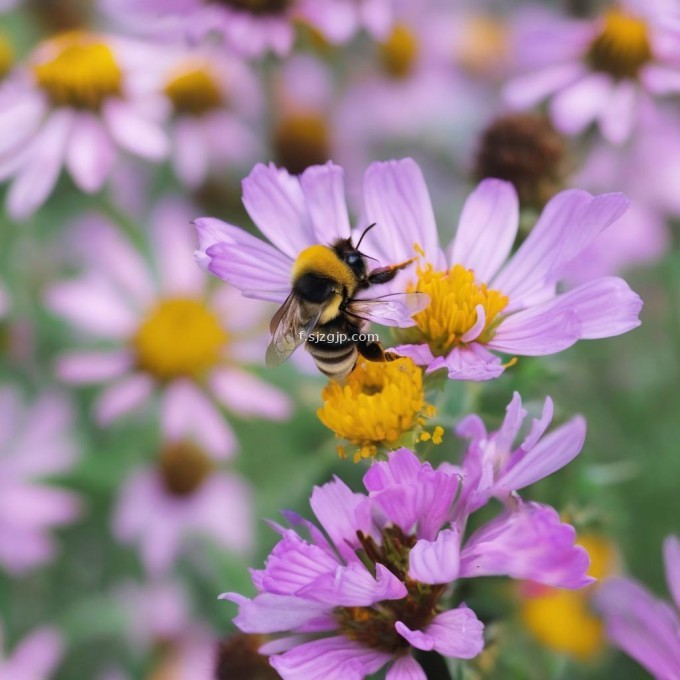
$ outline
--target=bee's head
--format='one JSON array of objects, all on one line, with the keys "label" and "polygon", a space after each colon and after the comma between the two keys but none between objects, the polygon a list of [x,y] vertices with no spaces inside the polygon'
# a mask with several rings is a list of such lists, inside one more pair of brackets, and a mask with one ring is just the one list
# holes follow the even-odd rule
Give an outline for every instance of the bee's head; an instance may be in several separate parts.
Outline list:
[{"label": "bee's head", "polygon": [[335,242],[332,247],[339,259],[345,263],[352,271],[358,279],[362,279],[366,277],[368,270],[365,257],[352,243],[351,239],[342,239]]}]

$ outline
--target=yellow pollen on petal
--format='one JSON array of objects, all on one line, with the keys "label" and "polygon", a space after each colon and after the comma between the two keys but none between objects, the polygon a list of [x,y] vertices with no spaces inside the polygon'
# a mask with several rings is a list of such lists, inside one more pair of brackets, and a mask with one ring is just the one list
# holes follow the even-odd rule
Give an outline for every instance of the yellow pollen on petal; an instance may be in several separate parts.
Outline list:
[{"label": "yellow pollen on petal", "polygon": [[[340,438],[346,440],[354,450],[354,460],[373,457],[382,449],[394,449],[401,445],[412,444],[422,436],[422,423],[435,414],[436,409],[425,401],[423,386],[423,371],[408,358],[400,358],[389,362],[370,362],[360,359],[356,367],[343,384],[331,380],[322,393],[324,404],[317,412],[320,421]],[[346,455],[346,448],[341,446],[340,456]]]},{"label": "yellow pollen on petal", "polygon": [[397,79],[403,79],[411,74],[419,55],[420,47],[416,36],[405,24],[397,23],[388,38],[379,45],[379,52],[382,65],[387,74]]},{"label": "yellow pollen on petal", "polygon": [[4,34],[0,33],[0,81],[9,73],[14,61],[14,51],[10,42],[5,36]]},{"label": "yellow pollen on petal", "polygon": [[98,37],[82,32],[70,32],[55,38],[42,47],[49,57],[33,66],[33,72],[38,86],[46,92],[54,105],[71,107],[79,109],[98,110],[107,98],[122,96],[122,72],[110,47]]},{"label": "yellow pollen on petal", "polygon": [[587,56],[587,60],[593,70],[605,72],[618,79],[633,78],[637,77],[641,68],[653,59],[648,27],[645,21],[615,8],[604,15],[602,29],[590,46]]},{"label": "yellow pollen on petal", "polygon": [[224,97],[221,91],[215,74],[203,64],[184,64],[171,74],[164,88],[165,93],[172,103],[176,113],[197,116],[203,115],[222,106],[224,102]]},{"label": "yellow pollen on petal", "polygon": [[162,381],[180,377],[198,378],[209,369],[218,364],[228,341],[228,337],[217,316],[200,300],[185,298],[172,298],[160,301],[148,314],[139,327],[133,339],[133,347],[136,353],[139,368],[147,372],[157,379]]},{"label": "yellow pollen on petal", "polygon": [[484,342],[491,338],[497,317],[507,305],[509,299],[499,291],[489,290],[486,285],[477,283],[473,272],[457,264],[448,271],[435,271],[430,264],[418,270],[418,281],[409,287],[410,292],[416,291],[426,293],[430,299],[430,305],[413,316],[417,327],[406,330],[408,340],[427,342],[434,356],[445,356],[456,346],[464,342],[462,337],[474,327],[477,321],[477,308],[480,304],[485,312],[485,324],[476,341]]},{"label": "yellow pollen on petal", "polygon": [[[523,599],[520,610],[521,617],[525,626],[540,643],[553,651],[569,655],[580,661],[590,661],[605,647],[605,637],[602,621],[595,615],[589,602],[598,583],[586,588],[578,590],[564,590],[556,588],[538,586],[535,594],[530,594]],[[616,571],[617,555],[614,547],[610,541],[599,535],[585,535],[577,540],[578,544],[586,549],[591,559],[589,575],[601,580]]]}]

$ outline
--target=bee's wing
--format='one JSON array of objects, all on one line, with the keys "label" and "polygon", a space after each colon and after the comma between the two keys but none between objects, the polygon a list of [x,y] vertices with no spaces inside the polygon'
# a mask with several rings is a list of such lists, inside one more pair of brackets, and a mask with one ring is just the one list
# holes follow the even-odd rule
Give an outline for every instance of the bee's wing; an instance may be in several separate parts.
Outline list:
[{"label": "bee's wing", "polygon": [[270,321],[270,328],[272,335],[272,339],[267,349],[265,360],[266,366],[270,368],[281,364],[305,341],[316,325],[323,311],[321,306],[308,310],[306,305],[301,305],[295,295],[292,292]]},{"label": "bee's wing", "polygon": [[416,323],[412,320],[413,315],[423,310],[429,305],[430,299],[427,294],[418,292],[410,293],[393,293],[370,299],[353,299],[350,303],[347,310],[351,315],[386,326],[396,326],[403,327],[412,326]]}]

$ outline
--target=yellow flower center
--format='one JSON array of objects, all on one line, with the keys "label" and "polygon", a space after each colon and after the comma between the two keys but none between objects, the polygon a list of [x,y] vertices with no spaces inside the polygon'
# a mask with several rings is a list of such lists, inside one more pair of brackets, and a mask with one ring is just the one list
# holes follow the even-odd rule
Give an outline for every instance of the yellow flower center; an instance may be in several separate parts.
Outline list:
[{"label": "yellow flower center", "polygon": [[121,96],[122,90],[122,73],[109,46],[95,37],[82,32],[74,32],[64,34],[50,41],[45,47],[49,54],[49,58],[33,67],[33,72],[39,87],[44,90],[55,106],[65,106],[83,109],[98,110],[107,98]]},{"label": "yellow flower center", "polygon": [[301,113],[284,117],[275,128],[273,136],[273,145],[277,164],[284,167],[291,173],[300,174],[310,166],[323,164],[330,159],[330,143],[327,123],[322,116],[314,113],[309,114]]},{"label": "yellow flower center", "polygon": [[165,93],[171,101],[176,113],[197,116],[203,115],[223,105],[224,99],[215,76],[206,66],[199,64],[187,64],[174,71],[164,88]]},{"label": "yellow flower center", "polygon": [[402,79],[411,74],[419,54],[420,48],[416,36],[406,25],[397,23],[390,35],[379,47],[379,52],[383,68],[387,74],[397,79]]},{"label": "yellow flower center", "polygon": [[136,351],[138,366],[160,380],[168,380],[184,376],[196,378],[217,364],[220,360],[228,338],[217,317],[203,302],[193,299],[175,298],[161,301],[148,315],[141,324],[133,340],[133,346]]},{"label": "yellow flower center", "polygon": [[[332,380],[324,389],[322,395],[324,404],[317,412],[319,419],[340,438],[347,440],[355,450],[354,461],[375,456],[380,448],[389,450],[404,445],[412,445],[419,440],[431,440],[436,444],[441,443],[442,429],[436,428],[433,435],[422,430],[425,420],[435,414],[436,409],[425,401],[422,370],[408,358],[401,358],[388,362],[370,362],[360,359],[344,385]],[[341,446],[338,450],[343,457],[346,451]]]},{"label": "yellow flower center", "polygon": [[403,331],[403,338],[408,342],[427,342],[434,356],[445,356],[456,346],[465,342],[462,337],[477,324],[477,306],[481,305],[485,312],[485,325],[476,340],[482,343],[489,340],[497,323],[497,317],[508,303],[508,298],[499,291],[489,290],[485,284],[476,283],[474,273],[457,264],[448,271],[443,272],[434,270],[430,264],[418,270],[418,283],[410,285],[409,290],[423,292],[430,296],[430,305],[413,317],[417,327]]},{"label": "yellow flower center", "polygon": [[592,43],[587,54],[587,60],[594,70],[605,72],[618,79],[631,78],[636,78],[641,68],[653,58],[647,24],[642,20],[618,10],[611,10],[605,14],[602,30]]},{"label": "yellow flower center", "polygon": [[262,15],[283,14],[290,7],[292,0],[213,0],[213,2],[207,4],[216,4],[258,15]]},{"label": "yellow flower center", "polygon": [[509,49],[508,27],[495,17],[480,15],[468,18],[463,34],[457,42],[456,48],[457,60],[463,68],[474,74],[485,74],[499,67],[507,57]]},{"label": "yellow flower center", "polygon": [[0,33],[0,81],[9,73],[14,61],[14,52],[11,43],[4,35]]},{"label": "yellow flower center", "polygon": [[182,497],[188,496],[194,493],[214,470],[214,463],[201,449],[189,442],[182,442],[167,443],[161,452],[159,464],[160,472],[166,490],[172,495]]},{"label": "yellow flower center", "polygon": [[[596,583],[589,587],[579,590],[567,590],[538,586],[536,594],[525,597],[521,606],[521,617],[525,625],[538,641],[550,649],[559,653],[567,654],[581,661],[591,660],[604,648],[605,639],[602,621],[592,612],[589,601],[594,589],[598,587]],[[578,544],[586,549],[591,559],[589,575],[602,579],[612,574],[616,568],[616,553],[612,543],[600,536],[590,535],[578,538]]]}]

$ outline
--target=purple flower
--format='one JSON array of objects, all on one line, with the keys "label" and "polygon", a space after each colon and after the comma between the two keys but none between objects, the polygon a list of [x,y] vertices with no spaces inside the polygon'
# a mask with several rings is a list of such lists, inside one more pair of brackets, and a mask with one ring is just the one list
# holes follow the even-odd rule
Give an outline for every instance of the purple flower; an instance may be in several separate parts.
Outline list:
[{"label": "purple flower", "polygon": [[514,443],[527,416],[527,411],[523,409],[520,395],[516,391],[506,410],[506,415],[499,431],[488,433],[482,419],[476,415],[470,415],[462,419],[455,430],[458,435],[470,439],[469,446],[464,456],[462,465],[463,489],[459,507],[466,513],[476,510],[486,504],[492,496],[506,502],[512,494],[552,474],[570,462],[580,453],[585,440],[586,424],[584,419],[578,416],[546,435],[553,416],[553,403],[549,397],[545,400],[541,417],[532,421],[530,429],[521,443],[516,447]]},{"label": "purple flower", "polygon": [[192,536],[202,536],[224,550],[245,553],[251,549],[254,530],[251,509],[251,493],[247,484],[238,476],[216,468],[208,456],[189,441],[168,442],[161,452],[157,468],[147,467],[135,470],[122,487],[113,518],[113,533],[121,543],[135,546],[139,549],[143,563],[149,573],[157,575],[167,572],[181,553],[185,552]]},{"label": "purple flower", "polygon": [[[346,43],[359,29],[364,28],[374,35],[381,36],[388,30],[392,20],[394,0],[269,0],[253,2],[249,0],[172,0],[100,0],[104,10],[132,30],[173,35],[184,35],[194,40],[202,38],[212,32],[222,36],[229,47],[246,57],[258,57],[270,50],[282,57],[292,49],[295,35],[294,22],[299,21],[309,24],[321,32],[326,39],[333,43]],[[149,25],[154,27],[150,30],[144,27]]]},{"label": "purple flower", "polygon": [[424,672],[412,655],[413,648],[462,659],[474,658],[484,648],[483,625],[464,603],[450,609],[446,604],[456,579],[490,575],[505,575],[566,588],[578,588],[592,582],[586,575],[590,561],[584,549],[574,545],[574,528],[561,523],[554,509],[534,503],[516,504],[462,541],[466,516],[453,520],[461,475],[449,466],[436,469],[421,463],[413,452],[403,448],[389,454],[388,461],[374,464],[363,476],[367,494],[353,493],[339,478],[313,491],[310,504],[322,529],[292,513],[284,513],[293,528],[272,525],[283,536],[268,558],[264,569],[251,572],[258,594],[253,600],[231,592],[223,596],[240,606],[235,623],[245,633],[280,633],[284,636],[261,649],[284,680],[335,678],[362,679],[388,664],[387,678],[424,678]]},{"label": "purple flower", "polygon": [[510,183],[492,179],[483,180],[465,202],[454,239],[445,251],[441,248],[429,195],[420,169],[412,159],[373,164],[366,172],[364,183],[365,214],[370,222],[376,222],[389,237],[372,239],[364,246],[367,253],[385,261],[402,261],[417,252],[422,256],[416,281],[412,270],[404,270],[391,286],[392,290],[417,290],[429,294],[431,305],[414,316],[416,327],[403,332],[405,343],[395,350],[427,366],[428,373],[445,367],[451,379],[486,380],[500,376],[506,366],[490,350],[513,355],[545,355],[562,351],[580,340],[616,336],[638,326],[642,302],[622,279],[611,277],[592,280],[564,293],[558,293],[557,283],[564,277],[572,260],[599,234],[623,214],[629,203],[622,194],[606,194],[594,197],[582,190],[561,191],[548,203],[529,236],[515,253],[511,254],[520,221],[517,194]]},{"label": "purple flower", "polygon": [[595,597],[596,607],[605,619],[607,635],[614,644],[633,658],[644,667],[658,680],[678,680],[680,676],[680,540],[675,536],[668,536],[664,544],[664,556],[667,582],[673,603],[667,603],[657,598],[638,582],[625,578],[610,578],[602,584]]},{"label": "purple flower", "polygon": [[[317,244],[330,245],[338,239],[352,237],[352,233],[344,192],[344,174],[342,169],[331,162],[324,165],[310,167],[298,177],[273,165],[258,164],[243,182],[243,202],[250,216],[269,243],[254,237],[244,230],[214,218],[202,218],[195,220],[199,241],[196,259],[200,265],[242,291],[244,296],[282,303],[291,292],[291,272],[295,261],[306,248]],[[387,325],[412,325],[412,309],[395,298],[373,307],[372,319]],[[397,264],[395,259],[384,264]]]},{"label": "purple flower", "polygon": [[0,179],[14,178],[7,196],[7,211],[15,219],[23,219],[33,213],[49,196],[59,177],[62,167],[66,168],[79,189],[87,193],[97,192],[104,186],[116,161],[119,148],[148,160],[159,161],[167,154],[168,142],[159,120],[162,113],[156,97],[146,84],[146,75],[155,53],[134,43],[99,35],[74,32],[56,37],[38,46],[26,65],[17,68],[0,87]]},{"label": "purple flower", "polygon": [[505,95],[509,104],[522,108],[531,106],[550,97],[549,109],[553,122],[558,129],[567,134],[580,134],[591,124],[596,123],[607,140],[615,144],[625,142],[647,111],[654,108],[654,95],[677,93],[680,89],[680,64],[668,45],[673,40],[666,25],[669,4],[664,1],[624,0],[595,19],[581,20],[549,16],[543,9],[537,9],[532,20],[525,19],[516,36],[519,62],[526,64],[525,73],[506,85]]},{"label": "purple flower", "polygon": [[61,379],[73,384],[109,383],[94,405],[96,422],[104,426],[146,405],[156,389],[161,393],[161,418],[163,433],[171,441],[191,438],[212,455],[219,458],[232,456],[237,444],[234,434],[215,403],[215,399],[233,412],[246,417],[259,416],[281,421],[290,415],[291,403],[287,396],[242,368],[243,363],[261,360],[268,339],[258,328],[268,312],[264,305],[245,305],[236,292],[225,288],[210,294],[204,276],[192,260],[191,209],[179,200],[167,199],[158,205],[151,218],[150,247],[156,257],[153,270],[107,220],[96,216],[84,219],[76,231],[75,246],[87,268],[78,279],[53,285],[46,295],[49,308],[92,337],[109,341],[110,349],[72,351],[58,359],[57,372]]},{"label": "purple flower", "polygon": [[10,656],[6,656],[3,643],[2,625],[0,620],[0,676],[9,680],[48,680],[52,675],[60,662],[63,652],[63,645],[60,634],[54,629],[46,626],[34,630],[20,641]]},{"label": "purple flower", "polygon": [[77,497],[72,493],[49,486],[39,480],[44,477],[68,471],[76,457],[76,449],[70,434],[72,413],[63,396],[52,393],[43,395],[29,407],[24,407],[17,391],[8,387],[0,388],[0,566],[12,573],[18,574],[51,560],[57,549],[49,533],[52,528],[72,521],[81,513]]},{"label": "purple flower", "polygon": [[159,74],[158,89],[163,91],[172,108],[173,114],[170,127],[171,155],[175,173],[186,187],[195,188],[201,185],[210,173],[251,165],[261,153],[261,146],[252,123],[258,119],[262,106],[262,94],[255,76],[243,62],[222,50],[212,47],[168,49]]}]

